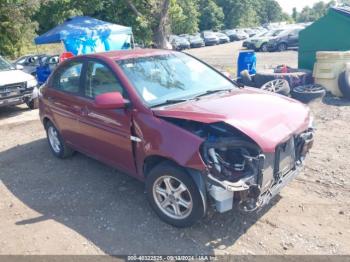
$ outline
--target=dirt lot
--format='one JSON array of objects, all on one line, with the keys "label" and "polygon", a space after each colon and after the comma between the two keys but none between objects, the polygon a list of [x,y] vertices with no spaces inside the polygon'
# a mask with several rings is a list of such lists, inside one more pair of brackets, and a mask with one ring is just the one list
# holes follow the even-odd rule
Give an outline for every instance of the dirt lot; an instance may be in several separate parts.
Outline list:
[{"label": "dirt lot", "polygon": [[[29,111],[23,106],[0,110],[0,254],[175,254],[350,254],[350,163],[348,154],[350,153],[350,102],[328,97],[322,102],[313,103],[311,107],[316,119],[317,132],[315,145],[310,155],[304,172],[275,198],[274,205],[257,214],[243,216],[232,211],[224,214],[209,213],[205,219],[189,229],[176,229],[160,221],[150,208],[145,198],[142,184],[131,178],[80,154],[64,161],[54,158],[49,151],[42,126],[38,119],[38,111]],[[228,44],[223,46],[198,49],[190,52],[215,66],[232,68],[237,55],[237,44]],[[291,52],[258,55],[259,69],[282,63],[296,66],[296,52]]]}]

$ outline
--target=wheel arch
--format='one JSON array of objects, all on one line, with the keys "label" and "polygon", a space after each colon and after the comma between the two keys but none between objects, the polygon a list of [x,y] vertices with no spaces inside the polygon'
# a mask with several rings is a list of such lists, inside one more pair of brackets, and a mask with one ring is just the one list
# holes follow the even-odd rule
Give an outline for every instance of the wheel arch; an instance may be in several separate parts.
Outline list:
[{"label": "wheel arch", "polygon": [[286,41],[282,41],[280,42],[279,42],[277,46],[283,45],[283,44],[288,48],[289,45],[288,44]]},{"label": "wheel arch", "polygon": [[45,116],[44,116],[42,120],[43,125],[46,130],[46,126],[48,122],[54,123],[53,122],[49,117]]},{"label": "wheel arch", "polygon": [[174,160],[160,155],[150,155],[145,158],[143,164],[143,170],[144,178],[146,178],[150,171],[155,167],[160,164],[165,162],[169,162],[178,166],[182,168],[186,168],[182,166]]}]

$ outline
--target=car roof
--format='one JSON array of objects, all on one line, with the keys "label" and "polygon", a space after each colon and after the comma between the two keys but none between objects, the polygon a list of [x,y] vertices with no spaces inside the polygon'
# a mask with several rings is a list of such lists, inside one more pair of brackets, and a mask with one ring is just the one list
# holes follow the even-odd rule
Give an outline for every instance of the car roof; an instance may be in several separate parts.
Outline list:
[{"label": "car roof", "polygon": [[84,58],[93,58],[110,59],[115,61],[118,60],[124,60],[128,59],[146,57],[164,55],[175,53],[175,51],[160,49],[133,49],[131,50],[126,50],[114,51],[98,53],[91,54],[78,56],[79,57]]}]

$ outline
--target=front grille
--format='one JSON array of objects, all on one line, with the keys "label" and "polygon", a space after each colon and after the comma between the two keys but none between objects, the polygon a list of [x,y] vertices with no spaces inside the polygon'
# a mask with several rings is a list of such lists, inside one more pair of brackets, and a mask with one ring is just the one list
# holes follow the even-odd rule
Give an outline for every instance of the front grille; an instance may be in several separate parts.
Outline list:
[{"label": "front grille", "polygon": [[18,95],[22,92],[25,91],[26,86],[26,82],[21,82],[23,83],[17,83],[8,85],[0,86],[0,97],[6,97]]},{"label": "front grille", "polygon": [[294,137],[293,137],[286,142],[277,146],[275,154],[274,173],[275,178],[277,181],[282,177],[284,176],[292,170],[295,169],[295,152]]}]

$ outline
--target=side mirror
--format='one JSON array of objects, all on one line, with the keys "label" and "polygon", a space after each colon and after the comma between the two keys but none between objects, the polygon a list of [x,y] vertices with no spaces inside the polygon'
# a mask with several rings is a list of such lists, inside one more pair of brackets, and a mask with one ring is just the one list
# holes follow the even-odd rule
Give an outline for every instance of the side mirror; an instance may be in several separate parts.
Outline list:
[{"label": "side mirror", "polygon": [[99,95],[95,97],[94,106],[95,108],[100,109],[118,109],[125,108],[125,107],[127,103],[119,92],[109,92],[111,93],[107,93]]},{"label": "side mirror", "polygon": [[16,66],[15,64],[15,68],[18,70],[22,70],[25,68],[21,65],[17,64]]}]

